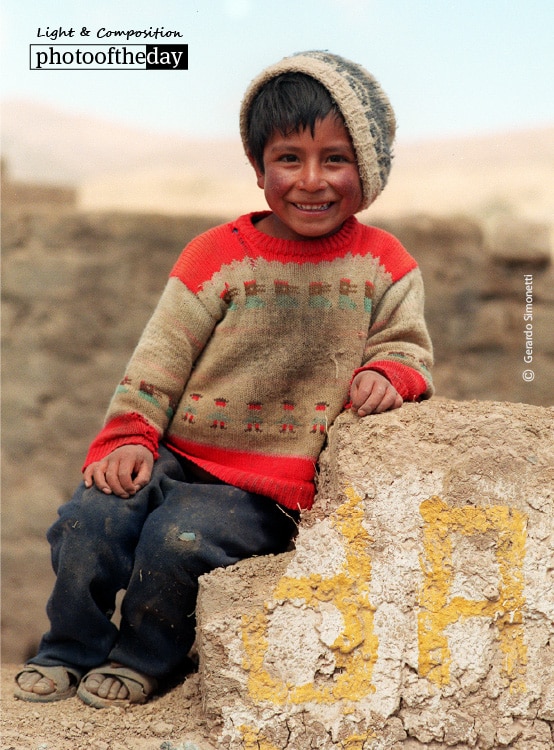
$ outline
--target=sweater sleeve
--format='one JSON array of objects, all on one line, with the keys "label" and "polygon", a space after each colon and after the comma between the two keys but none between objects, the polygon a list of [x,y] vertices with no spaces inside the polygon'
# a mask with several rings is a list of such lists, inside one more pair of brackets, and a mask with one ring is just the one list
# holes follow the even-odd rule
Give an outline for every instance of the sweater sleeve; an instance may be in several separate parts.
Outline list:
[{"label": "sweater sleeve", "polygon": [[106,416],[104,426],[91,445],[84,466],[103,458],[119,446],[131,444],[145,445],[157,457],[158,442],[165,432],[180,400],[194,364],[205,345],[218,321],[215,308],[210,313],[201,301],[179,278],[171,276],[157,306],[143,333],[111,401]]},{"label": "sweater sleeve", "polygon": [[403,276],[389,287],[378,302],[367,337],[362,366],[355,371],[354,375],[365,370],[375,370],[385,376],[392,384],[405,401],[410,401],[430,397],[434,391],[430,371],[433,361],[432,345],[424,319],[424,291],[420,270],[416,267]]}]

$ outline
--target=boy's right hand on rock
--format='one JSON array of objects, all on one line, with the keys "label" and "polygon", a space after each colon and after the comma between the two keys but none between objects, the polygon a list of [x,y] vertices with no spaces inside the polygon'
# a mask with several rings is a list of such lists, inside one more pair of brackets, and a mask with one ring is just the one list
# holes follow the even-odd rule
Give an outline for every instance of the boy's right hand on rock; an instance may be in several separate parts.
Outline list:
[{"label": "boy's right hand on rock", "polygon": [[152,453],[143,445],[126,445],[116,449],[102,460],[91,463],[85,470],[83,474],[85,486],[89,488],[94,484],[98,489],[106,494],[115,494],[120,497],[127,498],[133,495],[150,481],[154,460]]},{"label": "boy's right hand on rock", "polygon": [[388,379],[376,371],[368,370],[357,373],[353,380],[351,387],[351,396],[352,410],[361,417],[371,414],[378,414],[390,410],[399,408],[403,402],[402,398]]}]

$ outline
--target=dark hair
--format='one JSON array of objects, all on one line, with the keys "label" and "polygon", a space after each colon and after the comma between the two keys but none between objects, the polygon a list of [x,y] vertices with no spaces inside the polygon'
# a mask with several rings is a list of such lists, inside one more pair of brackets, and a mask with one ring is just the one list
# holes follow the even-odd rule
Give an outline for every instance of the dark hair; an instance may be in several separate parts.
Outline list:
[{"label": "dark hair", "polygon": [[263,153],[266,144],[276,130],[284,136],[309,128],[313,137],[316,122],[325,118],[331,111],[344,122],[341,112],[327,90],[319,81],[303,73],[284,73],[269,80],[260,90],[255,97],[250,108],[248,119],[248,146],[250,154],[263,173]]}]

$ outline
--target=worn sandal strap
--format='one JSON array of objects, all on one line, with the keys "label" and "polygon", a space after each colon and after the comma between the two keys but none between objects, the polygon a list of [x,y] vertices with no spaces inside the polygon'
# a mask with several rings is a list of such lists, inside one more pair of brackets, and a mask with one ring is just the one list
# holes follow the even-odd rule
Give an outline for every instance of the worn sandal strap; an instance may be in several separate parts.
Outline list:
[{"label": "worn sandal strap", "polygon": [[158,681],[154,678],[127,667],[121,666],[122,667],[106,665],[89,671],[85,678],[92,674],[100,674],[104,676],[113,676],[120,680],[127,688],[131,696],[143,694],[146,698],[158,687]]},{"label": "worn sandal strap", "polygon": [[[101,708],[112,706],[117,707],[144,703],[156,689],[159,682],[154,678],[127,667],[121,666],[113,666],[106,664],[89,671],[82,680],[77,693],[79,698],[92,707]],[[89,691],[86,686],[86,679],[93,674],[99,674],[105,677],[113,677],[119,680],[128,689],[129,695],[126,699],[113,699],[103,698]]]},{"label": "worn sandal strap", "polygon": [[[60,700],[71,697],[75,694],[79,682],[81,678],[82,672],[74,668],[61,665],[49,666],[34,664],[30,663],[25,665],[15,676],[16,686],[14,693],[15,697],[28,701],[37,702],[48,702]],[[34,672],[50,680],[54,683],[54,692],[43,694],[23,690],[18,683],[20,676],[26,673],[32,673]]]}]

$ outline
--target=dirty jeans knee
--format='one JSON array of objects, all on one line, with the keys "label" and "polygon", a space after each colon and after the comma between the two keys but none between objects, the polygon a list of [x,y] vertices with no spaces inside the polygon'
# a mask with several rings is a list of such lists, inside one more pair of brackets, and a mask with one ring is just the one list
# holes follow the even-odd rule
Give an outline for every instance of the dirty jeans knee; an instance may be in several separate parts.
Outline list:
[{"label": "dirty jeans knee", "polygon": [[226,485],[176,484],[166,495],[164,504],[151,513],[145,523],[136,549],[135,566],[123,601],[120,637],[110,655],[111,659],[156,677],[162,677],[178,669],[184,662],[195,638],[195,612],[199,577],[216,568],[231,565],[246,557],[285,551],[296,531],[298,514],[284,509],[273,501]]},{"label": "dirty jeans knee", "polygon": [[52,563],[57,578],[47,606],[51,629],[42,638],[38,654],[29,662],[44,665],[64,664],[85,670],[97,666],[105,661],[118,636],[118,630],[111,620],[118,591],[126,588],[132,571],[135,549],[148,513],[164,500],[160,485],[168,475],[185,479],[178,460],[168,451],[161,449],[160,458],[155,464],[151,483],[132,498],[126,500],[113,495],[107,495],[93,487],[88,489],[81,483],[70,501],[59,509],[59,518],[48,531],[47,538],[51,545]]}]

